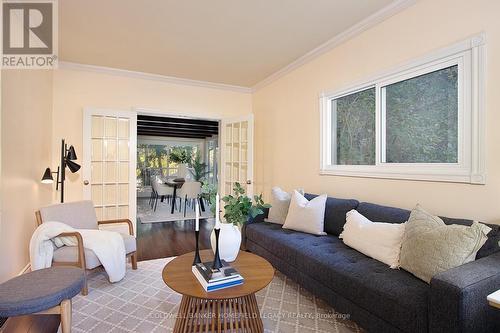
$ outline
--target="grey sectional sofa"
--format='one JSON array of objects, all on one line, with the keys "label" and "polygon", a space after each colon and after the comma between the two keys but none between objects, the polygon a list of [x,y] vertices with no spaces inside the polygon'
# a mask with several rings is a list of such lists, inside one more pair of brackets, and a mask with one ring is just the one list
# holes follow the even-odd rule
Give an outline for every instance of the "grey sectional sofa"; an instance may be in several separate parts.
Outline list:
[{"label": "grey sectional sofa", "polygon": [[[402,223],[408,219],[411,211],[352,200],[328,198],[325,213],[325,236],[317,236],[285,229],[276,224],[264,222],[262,217],[247,224],[244,230],[244,245],[246,249],[267,259],[279,270],[330,304],[337,312],[350,314],[350,318],[370,332],[500,332],[500,311],[488,305],[486,296],[500,288],[500,233],[498,225],[490,225],[492,230],[486,243],[480,250],[475,261],[436,275],[429,285],[403,270],[395,270],[346,246],[338,237],[343,229],[346,213],[352,209],[356,209],[370,220],[394,223]],[[470,225],[473,221],[461,219],[443,218],[445,223]],[[309,200],[316,195],[306,194]]]}]

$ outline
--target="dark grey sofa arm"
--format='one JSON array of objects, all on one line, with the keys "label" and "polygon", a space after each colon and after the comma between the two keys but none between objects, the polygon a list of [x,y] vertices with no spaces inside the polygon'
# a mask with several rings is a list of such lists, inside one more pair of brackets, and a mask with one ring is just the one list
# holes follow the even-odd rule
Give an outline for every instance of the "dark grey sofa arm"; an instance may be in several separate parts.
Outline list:
[{"label": "dark grey sofa arm", "polygon": [[485,297],[500,288],[500,252],[488,256],[436,275],[432,279],[430,284],[429,307],[428,311],[429,317],[429,332],[500,332],[500,311],[490,306]]}]

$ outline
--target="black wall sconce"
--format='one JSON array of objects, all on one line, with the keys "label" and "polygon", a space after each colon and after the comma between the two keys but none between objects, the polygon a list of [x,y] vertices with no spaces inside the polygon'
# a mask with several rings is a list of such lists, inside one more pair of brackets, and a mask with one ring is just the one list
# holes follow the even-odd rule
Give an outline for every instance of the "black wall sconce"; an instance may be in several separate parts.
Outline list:
[{"label": "black wall sconce", "polygon": [[77,172],[82,166],[73,161],[77,160],[77,156],[74,148],[72,145],[68,148],[66,143],[64,139],[62,139],[61,148],[61,153],[60,166],[58,166],[57,171],[53,172],[49,167],[47,167],[42,177],[41,182],[45,184],[53,183],[54,181],[52,174],[56,174],[56,190],[59,190],[59,184],[60,186],[61,193],[60,202],[63,203],[64,201],[64,192],[65,170],[67,165],[69,170],[73,173]]}]

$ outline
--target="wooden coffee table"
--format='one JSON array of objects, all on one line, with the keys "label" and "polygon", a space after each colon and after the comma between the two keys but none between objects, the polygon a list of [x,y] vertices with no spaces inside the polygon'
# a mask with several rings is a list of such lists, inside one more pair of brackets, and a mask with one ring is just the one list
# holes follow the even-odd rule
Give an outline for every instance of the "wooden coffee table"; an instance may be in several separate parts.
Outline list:
[{"label": "wooden coffee table", "polygon": [[[164,282],[173,290],[183,295],[175,325],[174,332],[223,332],[227,331],[248,332],[263,332],[263,325],[256,300],[255,293],[268,285],[274,277],[274,269],[268,261],[254,254],[240,251],[236,260],[230,264],[237,269],[244,278],[244,283],[238,286],[211,292],[206,292],[192,273],[193,252],[175,258],[166,265],[162,274]],[[203,262],[210,261],[214,258],[212,250],[202,250],[200,254]]]}]

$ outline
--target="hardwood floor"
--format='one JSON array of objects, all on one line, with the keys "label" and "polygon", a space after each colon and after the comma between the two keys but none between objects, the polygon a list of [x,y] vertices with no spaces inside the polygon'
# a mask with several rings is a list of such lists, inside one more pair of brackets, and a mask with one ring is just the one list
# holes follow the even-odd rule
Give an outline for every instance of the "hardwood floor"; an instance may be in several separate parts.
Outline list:
[{"label": "hardwood floor", "polygon": [[5,324],[0,330],[3,333],[25,333],[57,333],[60,321],[60,315],[28,315],[26,316],[22,316],[9,318]]},{"label": "hardwood floor", "polygon": [[[141,261],[176,256],[195,250],[195,245],[194,220],[187,220],[185,221],[153,223],[137,223],[137,246],[138,260]],[[202,219],[200,222],[200,249],[206,249],[210,248],[210,242],[209,238],[214,225],[214,219]]]}]

